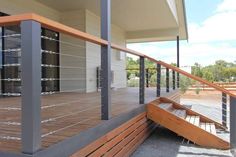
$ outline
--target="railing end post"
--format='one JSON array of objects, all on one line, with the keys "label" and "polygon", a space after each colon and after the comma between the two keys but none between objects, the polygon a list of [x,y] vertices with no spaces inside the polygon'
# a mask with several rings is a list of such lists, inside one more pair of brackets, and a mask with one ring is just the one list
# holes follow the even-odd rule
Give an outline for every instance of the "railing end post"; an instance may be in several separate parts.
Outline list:
[{"label": "railing end post", "polygon": [[21,65],[22,70],[21,74],[22,84],[21,98],[22,104],[22,108],[21,112],[22,118],[21,132],[22,152],[26,154],[33,154],[41,149],[41,59],[41,24],[35,21],[28,20],[30,21],[21,21],[21,52],[22,50],[21,56],[22,60]]},{"label": "railing end post", "polygon": [[232,149],[235,150],[236,150],[236,98],[231,96],[230,97],[230,144]]}]

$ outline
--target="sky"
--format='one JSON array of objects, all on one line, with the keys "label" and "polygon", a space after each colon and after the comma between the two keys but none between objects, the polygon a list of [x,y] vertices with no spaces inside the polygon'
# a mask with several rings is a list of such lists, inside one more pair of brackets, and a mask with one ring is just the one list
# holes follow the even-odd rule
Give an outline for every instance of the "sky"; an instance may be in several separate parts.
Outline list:
[{"label": "sky", "polygon": [[[212,64],[217,60],[222,59],[229,62],[236,62],[236,0],[185,0],[186,13],[188,29],[189,41],[180,41],[180,66],[190,66],[197,62],[204,66]],[[159,60],[162,60],[169,63],[176,63],[176,41],[170,41],[166,42],[156,42],[142,43],[128,44],[128,48],[144,53],[153,57]]]}]

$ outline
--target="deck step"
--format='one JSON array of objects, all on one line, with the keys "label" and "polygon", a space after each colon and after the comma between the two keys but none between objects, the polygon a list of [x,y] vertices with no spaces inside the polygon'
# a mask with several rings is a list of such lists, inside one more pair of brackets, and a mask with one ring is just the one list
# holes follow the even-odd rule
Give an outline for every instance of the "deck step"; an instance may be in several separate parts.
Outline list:
[{"label": "deck step", "polygon": [[200,117],[198,116],[187,115],[186,117],[186,121],[191,122],[189,123],[193,124],[197,126],[201,126],[199,125],[200,123]]},{"label": "deck step", "polygon": [[208,132],[212,133],[212,134],[216,135],[216,131],[215,124],[213,123],[200,123],[200,127]]},{"label": "deck step", "polygon": [[172,108],[172,103],[161,103],[160,102],[159,107],[165,110],[171,110]]},{"label": "deck step", "polygon": [[186,110],[174,109],[172,112],[173,114],[181,118],[185,118],[186,116]]},{"label": "deck step", "polygon": [[178,135],[198,145],[209,148],[224,149],[230,149],[230,143],[226,140],[218,136],[218,133],[216,137],[216,128],[221,128],[219,124],[213,120],[208,119],[202,115],[187,108],[181,105],[166,98],[158,98],[155,102],[155,103],[152,102],[147,105],[147,117],[154,122],[174,132]]}]

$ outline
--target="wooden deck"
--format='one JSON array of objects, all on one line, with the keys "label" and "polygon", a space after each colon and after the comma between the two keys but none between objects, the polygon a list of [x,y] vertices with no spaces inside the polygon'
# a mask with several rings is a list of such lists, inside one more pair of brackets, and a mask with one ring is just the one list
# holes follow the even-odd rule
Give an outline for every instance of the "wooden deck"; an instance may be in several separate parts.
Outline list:
[{"label": "wooden deck", "polygon": [[[100,92],[90,93],[77,93],[62,93],[44,96],[42,98],[42,144],[44,149],[63,140],[67,138],[78,134],[103,122],[104,121],[100,120],[101,115]],[[21,123],[20,97],[15,97],[13,98],[1,98],[0,101],[0,146],[0,151],[15,152],[21,152]],[[138,96],[138,88],[123,88],[125,89],[113,90],[112,93],[112,117],[115,117],[123,113],[128,112],[136,108],[140,107]],[[146,103],[151,101],[156,98],[155,93],[155,88],[147,88],[146,91]]]}]

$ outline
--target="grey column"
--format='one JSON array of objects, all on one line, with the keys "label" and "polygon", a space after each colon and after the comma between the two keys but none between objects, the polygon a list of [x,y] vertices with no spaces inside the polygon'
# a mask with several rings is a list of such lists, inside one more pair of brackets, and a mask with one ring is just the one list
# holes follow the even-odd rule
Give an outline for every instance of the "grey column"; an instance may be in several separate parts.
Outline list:
[{"label": "grey column", "polygon": [[145,61],[144,57],[140,57],[140,69],[139,74],[140,72],[139,87],[139,102],[140,104],[144,104],[145,102]]},{"label": "grey column", "polygon": [[110,44],[101,46],[101,118],[102,120],[106,120],[110,119],[111,115],[111,88],[110,90],[111,84],[111,1],[109,0],[101,0],[101,38],[108,41],[108,43]]},{"label": "grey column", "polygon": [[159,64],[155,65],[157,66],[157,86],[156,84],[157,87],[156,96],[159,97],[161,96],[161,65]]},{"label": "grey column", "polygon": [[38,151],[41,147],[41,26],[38,22],[32,21],[23,21],[21,24],[21,48],[22,52],[21,54],[22,60],[21,64],[22,94],[22,123],[21,127],[22,133],[21,131],[22,145],[22,152],[26,154],[32,154]]},{"label": "grey column", "polygon": [[169,70],[170,69],[166,68],[166,92],[169,92]]},{"label": "grey column", "polygon": [[231,148],[235,150],[236,152],[236,98],[231,96],[230,99],[230,142]]},{"label": "grey column", "polygon": [[[179,69],[180,65],[180,61],[179,48],[179,36],[177,36],[177,66]],[[178,72],[177,73],[177,88],[181,87],[180,86],[179,82],[180,80],[180,76]]]},{"label": "grey column", "polygon": [[222,94],[222,125],[227,126],[227,94],[223,93]]}]

